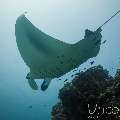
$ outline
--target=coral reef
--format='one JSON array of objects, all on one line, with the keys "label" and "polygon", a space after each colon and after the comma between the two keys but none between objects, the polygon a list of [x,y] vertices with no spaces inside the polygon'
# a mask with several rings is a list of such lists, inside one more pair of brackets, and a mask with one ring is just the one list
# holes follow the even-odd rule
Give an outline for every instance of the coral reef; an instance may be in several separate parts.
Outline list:
[{"label": "coral reef", "polygon": [[70,83],[66,83],[63,88],[59,91],[59,96],[60,102],[53,106],[52,113],[51,112],[52,116],[51,119],[54,120],[100,120],[119,120],[120,118],[120,93],[120,70],[118,70],[115,76],[115,77],[110,76],[108,71],[104,69],[103,68],[103,67],[99,65],[100,66],[96,66],[89,69],[84,72],[80,72]]}]

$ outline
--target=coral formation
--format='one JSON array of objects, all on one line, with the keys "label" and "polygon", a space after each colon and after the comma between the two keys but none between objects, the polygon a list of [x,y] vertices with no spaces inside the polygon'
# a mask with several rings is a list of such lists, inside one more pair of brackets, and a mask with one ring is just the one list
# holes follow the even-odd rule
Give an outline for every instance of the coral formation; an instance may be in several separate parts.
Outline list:
[{"label": "coral formation", "polygon": [[103,67],[99,65],[100,66],[96,66],[89,69],[84,72],[80,72],[70,83],[66,83],[63,88],[59,91],[59,96],[60,102],[53,106],[52,113],[52,120],[98,120],[108,120],[106,119],[115,120],[119,120],[120,118],[120,93],[120,70],[118,70],[115,76],[115,77],[110,76],[108,71],[104,69],[103,68]]}]

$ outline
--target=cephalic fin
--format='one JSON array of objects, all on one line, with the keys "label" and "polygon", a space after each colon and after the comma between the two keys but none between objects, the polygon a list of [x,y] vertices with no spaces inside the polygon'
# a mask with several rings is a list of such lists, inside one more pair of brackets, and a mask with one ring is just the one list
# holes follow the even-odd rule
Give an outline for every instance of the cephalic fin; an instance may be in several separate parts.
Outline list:
[{"label": "cephalic fin", "polygon": [[41,86],[41,90],[44,91],[48,88],[50,84],[52,79],[48,78],[44,79],[44,80]]},{"label": "cephalic fin", "polygon": [[28,78],[28,82],[30,86],[33,90],[38,90],[38,87],[35,81],[35,80],[30,78],[29,80]]}]

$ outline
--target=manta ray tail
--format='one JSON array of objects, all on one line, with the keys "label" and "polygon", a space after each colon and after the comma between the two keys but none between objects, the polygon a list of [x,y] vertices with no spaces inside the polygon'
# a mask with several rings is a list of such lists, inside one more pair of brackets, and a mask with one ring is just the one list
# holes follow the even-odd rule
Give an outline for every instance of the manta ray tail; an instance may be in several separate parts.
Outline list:
[{"label": "manta ray tail", "polygon": [[41,90],[44,91],[47,89],[50,84],[50,83],[52,79],[48,78],[46,80],[45,78],[41,86]]}]

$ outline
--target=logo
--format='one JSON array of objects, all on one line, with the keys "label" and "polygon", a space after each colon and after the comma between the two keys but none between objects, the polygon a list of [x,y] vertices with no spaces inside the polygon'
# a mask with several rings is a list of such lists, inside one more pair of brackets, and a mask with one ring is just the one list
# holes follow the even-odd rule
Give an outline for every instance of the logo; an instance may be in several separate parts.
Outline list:
[{"label": "logo", "polygon": [[92,106],[91,108],[89,103],[88,105],[88,111],[89,113],[88,118],[93,120],[94,118],[96,120],[100,118],[111,118],[109,117],[114,116],[116,118],[120,118],[120,109],[116,106],[114,106],[110,105],[112,106],[107,106],[103,107],[102,105],[102,107],[97,104],[94,105],[94,109]]}]

